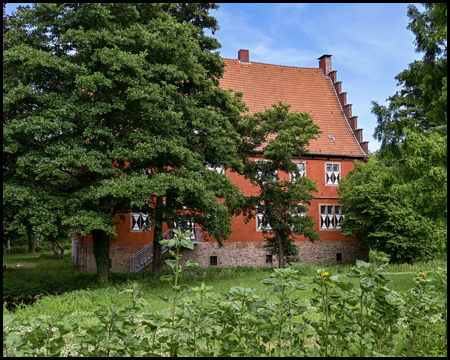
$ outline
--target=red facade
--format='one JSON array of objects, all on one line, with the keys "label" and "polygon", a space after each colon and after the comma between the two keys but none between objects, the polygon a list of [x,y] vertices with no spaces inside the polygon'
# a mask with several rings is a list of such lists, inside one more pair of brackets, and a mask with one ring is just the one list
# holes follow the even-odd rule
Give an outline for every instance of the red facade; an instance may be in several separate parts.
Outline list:
[{"label": "red facade", "polygon": [[[349,263],[367,255],[357,250],[357,240],[343,237],[339,229],[340,216],[337,191],[339,178],[345,177],[348,172],[354,168],[353,160],[367,161],[368,143],[362,140],[362,129],[357,129],[357,117],[352,115],[352,105],[347,103],[347,93],[342,92],[342,84],[337,79],[337,72],[332,70],[330,54],[319,58],[319,68],[305,68],[250,62],[249,50],[239,50],[238,59],[223,59],[226,65],[224,77],[220,82],[220,88],[243,92],[243,100],[249,108],[249,114],[267,109],[280,101],[291,104],[290,110],[310,113],[322,132],[316,140],[311,141],[308,155],[294,161],[304,162],[306,175],[315,182],[318,190],[308,212],[314,218],[319,235],[324,241],[314,246],[306,239],[298,236],[299,244],[305,244],[301,251],[301,257],[306,262],[316,263],[337,262]],[[221,250],[214,245],[215,241],[203,233],[202,238],[203,242],[191,253],[185,253],[185,260],[191,258],[199,262],[200,266],[207,267],[213,263],[210,257],[223,258],[217,262],[217,266],[254,265],[262,265],[266,264],[262,246],[264,239],[261,231],[257,229],[257,218],[245,224],[242,217],[235,217],[232,223],[233,232]],[[136,225],[137,214],[133,222],[133,214],[128,214],[124,223],[120,221],[116,228],[118,236],[112,239],[111,246],[113,270],[126,271],[128,258],[139,249],[152,242],[152,231],[148,232],[133,231],[132,227]],[[234,173],[224,172],[248,195],[256,195],[258,190],[242,177]],[[92,242],[79,236],[79,255],[85,247],[85,257]],[[78,258],[79,268],[90,269],[87,259]],[[255,254],[242,257],[242,248]],[[279,179],[289,178],[289,174],[279,173]],[[87,262],[84,268],[83,261]]]}]

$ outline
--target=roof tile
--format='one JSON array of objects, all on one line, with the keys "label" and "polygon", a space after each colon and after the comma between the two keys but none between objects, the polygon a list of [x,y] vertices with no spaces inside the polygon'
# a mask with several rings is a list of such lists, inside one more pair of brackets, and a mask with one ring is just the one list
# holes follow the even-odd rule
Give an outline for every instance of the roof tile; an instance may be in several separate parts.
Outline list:
[{"label": "roof tile", "polygon": [[[220,81],[220,87],[224,89],[231,89],[235,91],[243,92],[243,100],[249,108],[250,114],[270,108],[272,104],[277,104],[280,100],[291,105],[290,111],[306,112],[311,114],[315,123],[319,126],[322,132],[317,139],[311,141],[308,150],[312,154],[358,156],[366,156],[363,151],[348,123],[331,80],[320,68],[305,68],[275,65],[253,62],[249,64],[243,64],[233,59],[223,59],[226,65],[224,76]],[[330,140],[327,135],[333,135],[335,140]]]}]

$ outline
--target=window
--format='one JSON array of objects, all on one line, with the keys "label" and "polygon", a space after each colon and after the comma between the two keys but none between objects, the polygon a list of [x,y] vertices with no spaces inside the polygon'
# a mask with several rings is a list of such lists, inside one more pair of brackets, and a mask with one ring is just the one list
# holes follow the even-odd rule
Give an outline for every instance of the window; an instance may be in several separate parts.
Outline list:
[{"label": "window", "polygon": [[220,174],[224,174],[225,173],[223,168],[222,166],[216,167],[213,166],[209,163],[207,163],[207,169],[211,171],[215,171]]},{"label": "window", "polygon": [[299,175],[295,174],[294,172],[290,172],[290,181],[295,181],[300,177],[305,177],[306,175],[306,163],[304,162],[294,162],[297,166],[299,171]]},{"label": "window", "polygon": [[213,266],[217,266],[217,256],[210,256],[210,265]]},{"label": "window", "polygon": [[149,230],[148,225],[147,218],[148,220],[148,214],[142,213],[131,213],[131,231],[141,232],[147,230]]},{"label": "window", "polygon": [[321,214],[320,215],[321,221],[320,230],[331,230],[340,229],[339,225],[344,216],[341,214],[340,206],[336,205],[321,205],[320,210]]},{"label": "window", "polygon": [[272,265],[273,260],[272,255],[266,255],[266,264],[268,265]]},{"label": "window", "polygon": [[270,161],[266,160],[256,160],[257,166],[258,167],[257,172],[257,177],[256,175],[257,180],[261,180],[262,184],[266,184],[268,182],[267,180],[274,182],[278,181],[278,170],[272,170],[270,175],[270,173],[268,173],[264,174],[264,179],[263,176],[263,171],[259,168],[263,167],[261,165],[265,163],[271,163]]},{"label": "window", "polygon": [[[264,230],[268,231],[272,229],[270,225],[265,218],[264,207],[264,205],[260,205],[262,206],[258,206],[256,210],[256,225],[257,231],[264,231]],[[266,220],[266,225],[263,225],[264,220]]]},{"label": "window", "polygon": [[178,229],[181,233],[184,233],[188,231],[192,232],[194,234],[188,239],[193,240],[195,239],[195,223],[193,219],[189,220],[190,219],[182,219],[184,220],[174,221],[174,228]]},{"label": "window", "polygon": [[[289,214],[293,217],[297,217],[301,216],[303,217],[306,215],[304,211],[302,211],[299,207],[300,204],[297,205],[291,204],[289,206]],[[291,227],[292,231],[294,228],[293,224]]]},{"label": "window", "polygon": [[336,253],[336,261],[338,262],[342,262],[342,253]]},{"label": "window", "polygon": [[299,206],[302,204],[294,205],[295,204],[290,204],[289,207],[289,212],[291,215],[292,216],[305,216],[305,212],[302,211]]},{"label": "window", "polygon": [[326,168],[326,185],[339,185],[340,173],[340,164],[338,163],[327,163],[325,164]]}]

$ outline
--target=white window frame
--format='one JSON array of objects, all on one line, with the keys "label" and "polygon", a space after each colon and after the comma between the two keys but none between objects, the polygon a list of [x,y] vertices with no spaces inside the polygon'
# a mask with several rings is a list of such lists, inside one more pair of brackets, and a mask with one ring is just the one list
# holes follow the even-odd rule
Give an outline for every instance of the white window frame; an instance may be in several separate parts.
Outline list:
[{"label": "white window frame", "polygon": [[[306,216],[306,212],[300,211],[298,211],[298,205],[299,206],[304,204],[299,203],[295,205],[291,204],[289,206],[289,214],[294,217],[296,217],[300,216],[304,217]],[[294,206],[297,210],[297,211],[294,212],[293,210]],[[291,226],[291,229],[293,229],[293,226]]]},{"label": "white window frame", "polygon": [[206,168],[207,166],[207,169],[211,171],[215,171],[220,174],[225,174],[225,170],[224,170],[223,166],[215,167],[211,165],[213,164],[207,163]]},{"label": "white window frame", "polygon": [[144,232],[144,226],[147,225],[146,232],[148,232],[151,228],[148,224],[148,219],[149,215],[145,213],[139,212],[131,212],[130,215],[130,224],[131,232]]},{"label": "white window frame", "polygon": [[[263,162],[267,163],[271,163],[271,161],[269,160],[259,159],[254,161],[257,163]],[[278,170],[275,170],[273,174],[277,181],[279,180],[278,175]],[[257,179],[260,180],[261,178],[262,172],[258,170],[257,173]],[[262,184],[266,184],[268,182],[264,182],[263,180]]]},{"label": "white window frame", "polygon": [[[272,230],[272,229],[269,223],[267,225],[264,230],[260,224],[262,224],[263,216],[263,214],[259,212],[259,206],[257,206],[256,209],[256,231],[268,231]],[[263,205],[265,204],[260,204]]]},{"label": "white window frame", "polygon": [[[306,162],[300,161],[293,161],[291,162],[295,163],[298,168],[301,163],[303,166],[303,170],[300,170],[300,167],[299,169],[300,175],[297,177],[306,177]],[[295,173],[291,172],[290,173],[290,180],[291,182],[296,180],[295,175],[296,177]]]},{"label": "white window frame", "polygon": [[[339,181],[341,177],[341,165],[340,163],[332,162],[329,162],[325,163],[325,185],[328,186],[339,186]],[[336,168],[337,166],[337,170],[335,170]]]},{"label": "white window frame", "polygon": [[[340,223],[344,217],[341,211],[341,206],[336,204],[319,204],[320,230],[341,230]],[[322,212],[323,208],[325,208],[325,212]]]},{"label": "white window frame", "polygon": [[[180,222],[184,222],[188,223],[188,227],[187,230],[182,230],[181,227],[180,228],[175,220],[174,222],[174,228],[179,230],[179,231],[183,233],[185,231],[190,231],[194,234],[188,239],[193,240],[195,240],[195,223],[194,219],[185,219],[177,221],[180,223]],[[174,236],[177,236],[175,233]]]}]

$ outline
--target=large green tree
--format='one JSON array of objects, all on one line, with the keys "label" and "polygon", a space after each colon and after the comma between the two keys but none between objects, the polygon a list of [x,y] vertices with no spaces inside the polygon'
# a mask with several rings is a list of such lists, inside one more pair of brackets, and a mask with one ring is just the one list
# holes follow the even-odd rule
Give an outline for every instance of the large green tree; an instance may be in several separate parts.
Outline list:
[{"label": "large green tree", "polygon": [[[10,31],[4,36],[3,113],[4,188],[8,190],[9,197],[3,204],[7,207],[21,197],[20,186],[39,189],[44,193],[42,200],[50,198],[50,204],[65,204],[60,223],[93,235],[96,264],[100,282],[107,283],[109,275],[109,240],[115,234],[115,224],[130,210],[148,212],[155,232],[155,250],[159,250],[163,217],[193,217],[220,241],[229,237],[231,215],[225,203],[215,199],[239,198],[238,190],[225,175],[207,170],[206,165],[233,167],[238,157],[236,151],[240,138],[234,128],[244,108],[239,98],[218,88],[218,80],[222,75],[224,66],[217,51],[220,45],[215,38],[205,35],[206,28],[214,32],[218,27],[216,19],[208,13],[218,5],[208,4],[59,3],[55,4],[38,3],[29,10],[18,10],[16,19],[10,21]],[[163,209],[169,202],[173,209]],[[187,207],[184,213],[179,212],[183,206]],[[64,182],[54,182],[64,176]],[[162,201],[170,195],[170,202]]]},{"label": "large green tree", "polygon": [[[313,241],[319,239],[313,220],[306,212],[313,198],[312,193],[317,190],[314,182],[308,178],[301,175],[298,165],[291,160],[295,156],[301,156],[307,153],[307,144],[321,132],[308,113],[289,112],[290,105],[280,102],[266,111],[244,116],[238,128],[244,140],[240,148],[240,153],[244,167],[236,170],[258,188],[258,194],[253,196],[246,196],[245,203],[241,210],[246,215],[246,219],[257,217],[266,240],[266,247],[273,254],[278,256],[280,269],[284,267],[285,261],[290,262],[296,259],[298,255],[298,249],[294,243],[295,235],[302,235]],[[279,180],[278,171],[289,173],[293,175],[293,180]]]},{"label": "large green tree", "polygon": [[376,115],[378,124],[375,130],[375,138],[382,142],[382,150],[395,153],[406,135],[405,130],[421,133],[436,131],[442,134],[447,134],[447,3],[423,3],[425,9],[422,13],[413,5],[408,6],[408,14],[410,21],[408,27],[415,35],[416,52],[424,53],[422,60],[412,62],[407,69],[395,76],[401,89],[388,98],[389,106],[383,106],[374,101],[372,112]]},{"label": "large green tree", "polygon": [[402,159],[387,166],[383,160],[371,159],[364,164],[355,161],[355,169],[349,172],[345,179],[341,179],[338,192],[345,217],[340,225],[344,235],[358,238],[362,247],[368,245],[372,248],[389,254],[392,262],[398,263],[430,260],[446,253],[447,245],[447,170],[442,164],[443,159],[446,159],[447,147],[446,139],[436,133],[428,137],[412,133],[407,136],[405,143],[400,149]]},{"label": "large green tree", "polygon": [[391,254],[391,260],[396,262],[426,260],[446,253],[447,219],[447,4],[442,4],[424,4],[425,11],[421,14],[414,5],[409,6],[408,14],[411,20],[409,27],[416,36],[416,50],[424,53],[423,59],[410,64],[409,68],[396,77],[402,89],[388,99],[389,105],[385,107],[374,103],[373,112],[377,117],[378,124],[374,135],[383,142],[375,160],[365,164],[357,164],[354,170],[341,180],[339,192],[343,210],[346,215],[341,225],[344,234],[359,237],[362,243]]}]

